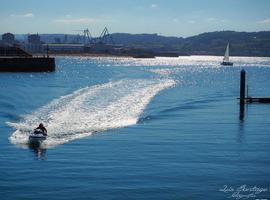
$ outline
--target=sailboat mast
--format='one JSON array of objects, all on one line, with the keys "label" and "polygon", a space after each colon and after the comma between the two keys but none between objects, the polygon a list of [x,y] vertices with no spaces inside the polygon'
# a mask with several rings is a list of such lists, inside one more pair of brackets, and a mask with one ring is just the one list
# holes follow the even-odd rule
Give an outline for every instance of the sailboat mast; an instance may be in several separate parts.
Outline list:
[{"label": "sailboat mast", "polygon": [[232,66],[234,64],[231,62],[229,62],[229,43],[228,43],[226,48],[223,60],[224,61],[220,64],[223,65],[228,65]]},{"label": "sailboat mast", "polygon": [[228,62],[229,62],[229,44],[228,42],[225,53],[223,60],[223,61]]}]

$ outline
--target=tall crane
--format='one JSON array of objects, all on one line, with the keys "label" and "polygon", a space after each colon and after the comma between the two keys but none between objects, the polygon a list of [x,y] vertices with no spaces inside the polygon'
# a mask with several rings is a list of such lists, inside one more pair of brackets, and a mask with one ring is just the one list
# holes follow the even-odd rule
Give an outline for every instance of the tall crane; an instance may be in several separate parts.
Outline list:
[{"label": "tall crane", "polygon": [[114,42],[112,36],[110,35],[108,30],[107,27],[105,27],[102,32],[101,34],[97,39],[96,43],[105,44],[114,44]]},{"label": "tall crane", "polygon": [[93,44],[94,43],[94,39],[91,34],[88,28],[84,30],[83,29],[84,35],[83,40],[84,44]]},{"label": "tall crane", "polygon": [[99,37],[92,37],[92,36],[88,28],[83,30],[75,30],[78,31],[83,31],[83,43],[84,45],[95,44],[114,44],[114,41],[107,28],[106,26],[101,33]]},{"label": "tall crane", "polygon": [[94,44],[94,39],[91,34],[88,28],[87,29],[79,30],[72,30],[75,31],[83,32],[83,36],[79,34],[78,35],[76,39],[79,41],[82,41],[84,45],[89,44]]}]

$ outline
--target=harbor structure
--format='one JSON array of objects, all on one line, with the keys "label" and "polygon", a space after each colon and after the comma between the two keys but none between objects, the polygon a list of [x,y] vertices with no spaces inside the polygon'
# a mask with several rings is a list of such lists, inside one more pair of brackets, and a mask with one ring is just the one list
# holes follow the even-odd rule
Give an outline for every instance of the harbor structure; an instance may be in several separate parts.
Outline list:
[{"label": "harbor structure", "polygon": [[246,72],[243,68],[240,73],[240,89],[239,106],[240,104],[239,111],[239,119],[242,120],[244,119],[245,113],[245,104],[248,103],[270,103],[270,97],[253,97],[248,95],[248,90],[246,96],[246,88],[249,88],[247,87],[246,86]]},{"label": "harbor structure", "polygon": [[28,34],[27,39],[27,43],[22,43],[21,46],[23,49],[29,53],[44,53],[46,49],[45,49],[43,44],[45,43],[41,41],[40,36],[38,33],[36,34]]},{"label": "harbor structure", "polygon": [[[55,71],[55,59],[51,57],[45,57],[45,55],[41,57],[37,57],[33,56],[30,52],[43,52],[43,48],[42,43],[38,34],[33,35],[29,35],[28,40],[29,43],[24,43],[20,46],[15,43],[15,39],[14,35],[10,33],[7,33],[2,36],[4,42],[0,47],[0,72],[51,72]],[[24,49],[20,47],[26,48]]]},{"label": "harbor structure", "polygon": [[33,44],[40,44],[41,43],[40,36],[37,34],[39,33],[35,34],[29,34],[28,37],[28,43]]},{"label": "harbor structure", "polygon": [[2,36],[2,41],[3,43],[12,45],[15,44],[15,38],[14,34],[10,33],[4,33]]},{"label": "harbor structure", "polygon": [[0,57],[0,72],[51,72],[55,71],[55,60],[54,58],[40,57]]},{"label": "harbor structure", "polygon": [[242,69],[240,73],[240,99],[239,97],[240,101],[240,105],[242,105],[246,103],[270,103],[270,97],[257,97],[246,95],[246,73],[244,69]]}]

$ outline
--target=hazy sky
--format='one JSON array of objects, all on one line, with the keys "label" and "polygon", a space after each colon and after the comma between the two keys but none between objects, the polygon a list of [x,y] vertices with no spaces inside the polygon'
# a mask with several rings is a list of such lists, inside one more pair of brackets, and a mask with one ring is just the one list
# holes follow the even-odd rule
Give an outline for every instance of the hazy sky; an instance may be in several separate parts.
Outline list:
[{"label": "hazy sky", "polygon": [[76,34],[81,30],[87,28],[95,35],[99,34],[106,25],[110,32],[143,33],[155,33],[172,36],[181,36],[185,37],[195,35],[199,33],[221,30],[252,31],[270,30],[270,0],[0,0],[0,33],[8,32],[19,33],[71,33]]}]

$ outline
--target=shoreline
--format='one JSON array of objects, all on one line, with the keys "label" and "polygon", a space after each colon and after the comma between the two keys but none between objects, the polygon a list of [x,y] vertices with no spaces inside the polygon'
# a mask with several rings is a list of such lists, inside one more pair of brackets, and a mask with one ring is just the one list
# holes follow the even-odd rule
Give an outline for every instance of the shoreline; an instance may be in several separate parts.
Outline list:
[{"label": "shoreline", "polygon": [[[121,58],[132,58],[136,59],[132,56],[128,55],[121,55],[105,54],[101,54],[83,53],[78,53],[80,54],[72,53],[73,54],[65,53],[61,53],[57,54],[53,53],[48,55],[50,56],[48,57],[97,57],[104,58],[108,57]],[[188,57],[200,57],[204,56],[219,57],[223,57],[223,55],[200,55],[197,54],[193,55],[181,55],[173,57],[169,56],[155,56],[154,58],[150,57],[151,58],[143,57],[137,59],[140,59],[152,59],[161,57],[166,58],[171,58]],[[252,58],[250,57],[265,58],[270,58],[270,55],[269,57],[265,56],[231,56],[230,54],[230,57],[245,57]],[[33,54],[34,57],[47,57],[47,55],[43,54]]]}]

